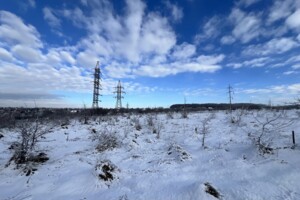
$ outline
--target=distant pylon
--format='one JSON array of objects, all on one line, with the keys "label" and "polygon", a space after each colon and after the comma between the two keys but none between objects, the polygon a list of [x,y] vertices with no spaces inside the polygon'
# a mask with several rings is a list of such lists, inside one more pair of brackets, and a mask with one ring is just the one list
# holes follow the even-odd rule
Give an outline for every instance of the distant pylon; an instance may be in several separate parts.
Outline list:
[{"label": "distant pylon", "polygon": [[94,85],[93,98],[93,102],[92,107],[94,108],[98,108],[99,106],[98,107],[99,97],[99,90],[101,89],[100,86],[101,86],[100,84],[101,76],[100,78],[101,73],[99,65],[99,61],[98,60],[95,67],[94,78]]},{"label": "distant pylon", "polygon": [[117,101],[116,99],[116,104],[115,108],[117,109],[121,109],[122,107],[122,100],[120,99],[125,98],[121,95],[125,93],[123,90],[124,90],[124,87],[121,86],[121,83],[119,79],[117,87],[115,87],[116,91],[113,93],[116,93],[115,99],[116,97]]}]

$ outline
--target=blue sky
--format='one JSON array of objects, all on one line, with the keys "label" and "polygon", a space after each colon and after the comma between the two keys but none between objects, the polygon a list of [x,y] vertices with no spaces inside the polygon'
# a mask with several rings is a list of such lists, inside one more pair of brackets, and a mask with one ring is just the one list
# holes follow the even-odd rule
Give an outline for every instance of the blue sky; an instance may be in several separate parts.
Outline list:
[{"label": "blue sky", "polygon": [[230,83],[234,90],[234,102],[268,103],[281,104],[294,101],[299,96],[300,88],[299,74],[300,70],[300,0],[241,0],[231,1],[209,0],[152,1],[138,0],[80,0],[76,1],[58,0],[45,1],[29,0],[20,1],[14,0],[9,1],[1,0],[0,7],[0,106],[84,107],[92,105],[93,77],[93,68],[99,59],[102,72],[101,107],[114,107],[115,103],[113,92],[119,79],[122,83],[126,92],[123,105],[129,104],[129,107],[166,107],[176,103],[183,103],[185,97],[187,103],[228,102],[227,88]]}]

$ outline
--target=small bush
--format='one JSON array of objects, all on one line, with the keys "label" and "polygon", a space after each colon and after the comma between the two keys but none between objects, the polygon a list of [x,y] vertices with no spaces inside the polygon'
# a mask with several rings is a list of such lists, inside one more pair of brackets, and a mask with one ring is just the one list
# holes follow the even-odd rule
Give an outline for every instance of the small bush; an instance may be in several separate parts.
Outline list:
[{"label": "small bush", "polygon": [[184,108],[181,112],[181,117],[185,119],[188,118],[188,111]]},{"label": "small bush", "polygon": [[173,117],[174,113],[170,111],[169,113],[168,111],[166,115],[167,119],[174,119],[174,115]]},{"label": "small bush", "polygon": [[20,140],[16,142],[15,142],[11,145],[10,149],[14,151],[13,155],[8,164],[10,164],[13,160],[17,165],[17,167],[22,164],[26,164],[30,162],[36,162],[47,161],[48,159],[45,155],[44,153],[40,154],[37,154],[37,145],[40,140],[44,138],[44,136],[50,132],[51,132],[54,127],[54,124],[53,126],[49,126],[49,124],[43,124],[46,122],[42,122],[38,119],[34,120],[36,121],[25,121],[19,125],[19,135]]},{"label": "small bush", "polygon": [[142,126],[141,126],[139,118],[135,117],[131,119],[131,121],[136,130],[140,131],[142,128]]},{"label": "small bush", "polygon": [[97,149],[100,153],[101,152],[108,150],[111,150],[115,148],[119,147],[120,143],[118,139],[118,138],[115,133],[101,133],[98,138],[98,143],[96,147],[96,151]]},{"label": "small bush", "polygon": [[148,126],[153,127],[154,126],[154,122],[155,118],[152,114],[148,114],[146,117],[146,121]]}]

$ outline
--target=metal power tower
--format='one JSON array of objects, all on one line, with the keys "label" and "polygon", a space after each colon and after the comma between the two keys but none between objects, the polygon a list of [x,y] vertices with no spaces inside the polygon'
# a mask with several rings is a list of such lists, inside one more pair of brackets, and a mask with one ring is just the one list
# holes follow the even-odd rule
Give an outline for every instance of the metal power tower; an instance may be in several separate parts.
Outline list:
[{"label": "metal power tower", "polygon": [[122,96],[122,94],[126,93],[122,90],[124,90],[124,87],[121,86],[121,83],[119,79],[117,87],[115,87],[116,91],[113,93],[117,93],[116,94],[115,98],[117,99],[116,102],[116,107],[114,108],[119,109],[123,108],[122,107],[122,103],[121,99],[125,97]]},{"label": "metal power tower", "polygon": [[95,67],[94,78],[94,85],[93,98],[93,102],[92,107],[94,108],[98,108],[99,96],[99,91],[101,88],[100,82],[101,78],[100,76],[101,74],[99,65],[99,61],[98,60]]},{"label": "metal power tower", "polygon": [[229,106],[231,119],[231,122],[234,123],[234,120],[232,114],[232,107],[233,93],[234,93],[233,90],[232,86],[230,84],[228,87],[229,102]]}]

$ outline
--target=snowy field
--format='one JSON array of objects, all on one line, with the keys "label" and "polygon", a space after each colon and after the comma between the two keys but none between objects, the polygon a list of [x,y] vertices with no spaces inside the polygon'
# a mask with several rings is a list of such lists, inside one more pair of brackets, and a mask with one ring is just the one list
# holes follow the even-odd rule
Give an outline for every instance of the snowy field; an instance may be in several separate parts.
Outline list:
[{"label": "snowy field", "polygon": [[[92,117],[86,125],[80,119],[73,119],[61,127],[62,121],[49,133],[39,139],[35,151],[47,153],[49,160],[41,164],[28,163],[29,167],[36,168],[35,172],[27,176],[24,170],[25,164],[18,167],[14,162],[7,164],[15,151],[8,148],[18,140],[20,129],[1,129],[0,133],[4,136],[0,140],[0,200],[17,200],[64,199],[79,200],[87,199],[116,200],[154,200],[158,199],[167,200],[193,200],[218,199],[206,191],[208,182],[219,194],[219,199],[252,199],[293,200],[300,199],[300,149],[297,145],[300,141],[299,111],[292,110],[284,112],[268,111],[244,111],[238,110],[233,113],[234,124],[231,120],[231,116],[224,111],[214,112],[199,112],[189,113],[187,118],[182,118],[181,113],[162,114],[127,114],[116,116]],[[296,145],[293,149],[292,130],[296,132]]]}]

